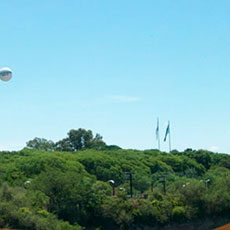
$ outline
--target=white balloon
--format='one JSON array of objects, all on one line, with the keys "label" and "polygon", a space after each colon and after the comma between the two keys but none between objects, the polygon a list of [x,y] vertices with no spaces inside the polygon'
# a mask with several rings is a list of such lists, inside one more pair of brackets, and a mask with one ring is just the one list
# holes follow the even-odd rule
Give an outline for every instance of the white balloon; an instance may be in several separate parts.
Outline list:
[{"label": "white balloon", "polygon": [[6,67],[5,67],[1,69],[0,70],[0,79],[3,81],[9,81],[12,77],[12,70],[10,68]]}]

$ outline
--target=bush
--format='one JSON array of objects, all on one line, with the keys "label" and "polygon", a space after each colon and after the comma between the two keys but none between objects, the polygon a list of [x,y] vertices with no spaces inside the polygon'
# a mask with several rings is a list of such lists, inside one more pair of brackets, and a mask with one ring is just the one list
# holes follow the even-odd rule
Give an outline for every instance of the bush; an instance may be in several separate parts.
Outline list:
[{"label": "bush", "polygon": [[172,216],[174,220],[179,221],[185,218],[185,211],[184,207],[180,206],[177,206],[173,208],[172,212]]}]

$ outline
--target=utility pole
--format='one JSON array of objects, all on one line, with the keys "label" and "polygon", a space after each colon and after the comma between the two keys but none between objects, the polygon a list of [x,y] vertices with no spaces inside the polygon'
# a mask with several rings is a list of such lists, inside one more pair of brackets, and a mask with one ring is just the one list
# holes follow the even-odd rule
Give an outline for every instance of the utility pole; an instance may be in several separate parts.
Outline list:
[{"label": "utility pole", "polygon": [[130,186],[130,196],[132,199],[133,195],[133,174],[135,173],[129,172],[125,172],[125,174],[129,176]]}]

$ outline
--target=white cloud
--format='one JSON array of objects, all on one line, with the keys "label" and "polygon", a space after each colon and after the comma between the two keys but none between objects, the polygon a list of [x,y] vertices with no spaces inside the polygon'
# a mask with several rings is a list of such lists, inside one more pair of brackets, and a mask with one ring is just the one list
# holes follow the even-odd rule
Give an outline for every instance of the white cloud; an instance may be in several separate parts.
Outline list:
[{"label": "white cloud", "polygon": [[214,152],[218,151],[219,147],[217,146],[211,146],[209,149],[209,150]]},{"label": "white cloud", "polygon": [[141,98],[139,97],[130,96],[120,95],[112,95],[114,96],[109,96],[109,98],[113,100],[115,102],[122,102],[126,103],[131,102],[136,102],[141,100]]}]

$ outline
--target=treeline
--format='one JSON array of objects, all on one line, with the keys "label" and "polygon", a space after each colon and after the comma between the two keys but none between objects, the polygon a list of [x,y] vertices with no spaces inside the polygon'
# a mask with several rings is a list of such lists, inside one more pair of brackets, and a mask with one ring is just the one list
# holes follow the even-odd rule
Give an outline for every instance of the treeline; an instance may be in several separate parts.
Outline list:
[{"label": "treeline", "polygon": [[72,129],[67,133],[67,137],[55,142],[51,140],[48,140],[44,138],[39,138],[37,137],[32,140],[28,141],[26,145],[28,148],[33,149],[48,151],[64,151],[73,152],[78,151],[84,149],[119,149],[121,148],[115,145],[106,145],[106,143],[102,140],[103,138],[99,133],[94,136],[92,131],[79,128],[78,130]]},{"label": "treeline", "polygon": [[[196,151],[191,149],[180,152],[174,150],[170,153],[159,152],[158,150],[147,150],[143,151],[118,149],[112,150],[105,150],[87,149],[71,152],[34,150],[26,148],[18,152],[1,152],[0,157],[0,180],[1,184],[0,193],[0,227],[7,227],[31,230],[66,230],[95,229],[99,230],[132,229],[159,229],[164,226],[183,223],[190,223],[197,219],[222,217],[230,218],[230,156],[226,154],[218,154],[203,150]],[[134,197],[130,199],[130,184],[126,172],[133,172],[133,189]],[[108,181],[115,180],[115,196],[112,196],[112,189]],[[147,194],[147,199],[138,198],[137,194]]]}]

